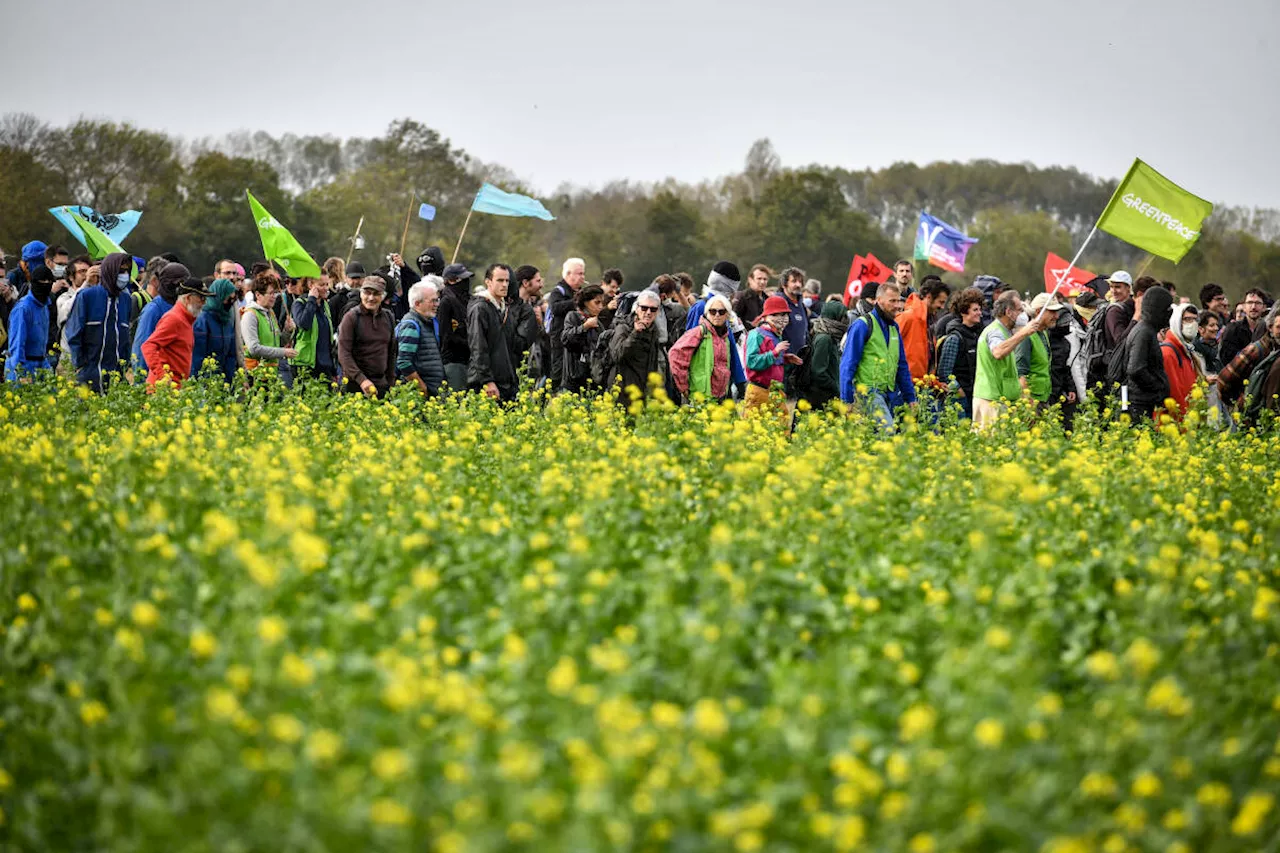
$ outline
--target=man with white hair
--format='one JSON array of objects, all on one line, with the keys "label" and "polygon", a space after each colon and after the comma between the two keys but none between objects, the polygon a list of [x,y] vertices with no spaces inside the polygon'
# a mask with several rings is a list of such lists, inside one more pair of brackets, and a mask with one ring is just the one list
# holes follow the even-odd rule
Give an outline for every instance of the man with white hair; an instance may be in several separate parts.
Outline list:
[{"label": "man with white hair", "polygon": [[559,391],[563,382],[563,369],[564,347],[561,339],[566,315],[574,308],[574,297],[585,281],[585,262],[580,258],[573,257],[566,260],[562,267],[562,279],[552,291],[548,300],[545,318],[545,327],[549,337],[551,355],[549,369],[549,377],[552,393]]},{"label": "man with white hair", "polygon": [[615,320],[614,333],[610,345],[610,353],[624,393],[619,398],[622,405],[629,405],[631,397],[625,392],[628,387],[635,386],[641,394],[647,396],[650,389],[650,375],[655,373],[662,377],[665,373],[657,331],[657,318],[662,309],[659,295],[655,291],[645,290],[637,296],[631,313]]},{"label": "man with white hair", "polygon": [[395,332],[397,347],[396,372],[398,380],[416,383],[425,396],[437,396],[444,381],[444,368],[439,346],[439,331],[436,317],[443,280],[440,276],[432,274],[411,286],[408,295],[409,310],[397,325]]}]

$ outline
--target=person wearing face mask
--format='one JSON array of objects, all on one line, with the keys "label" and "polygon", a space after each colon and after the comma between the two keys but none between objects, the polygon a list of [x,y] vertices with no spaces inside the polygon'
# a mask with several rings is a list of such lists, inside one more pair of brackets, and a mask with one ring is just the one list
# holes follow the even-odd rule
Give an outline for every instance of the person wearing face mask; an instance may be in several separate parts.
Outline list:
[{"label": "person wearing face mask", "polygon": [[[791,343],[784,339],[784,333],[791,318],[792,307],[786,298],[775,294],[765,300],[756,328],[749,332],[746,339],[745,362],[748,383],[745,396],[744,418],[754,411],[769,409],[772,390],[780,390],[784,379],[784,365],[797,365],[801,363],[800,357],[791,352]],[[789,407],[785,407],[778,414],[784,429],[789,429],[791,417]]]},{"label": "person wearing face mask", "polygon": [[847,406],[859,401],[887,430],[894,428],[893,411],[901,405],[915,405],[916,396],[900,330],[895,321],[904,308],[899,284],[891,279],[877,286],[874,310],[851,322],[844,346],[840,369],[840,398]]},{"label": "person wearing face mask", "polygon": [[47,354],[49,326],[49,309],[54,281],[54,275],[48,267],[38,266],[29,272],[28,293],[20,299],[10,314],[8,344],[4,372],[6,382],[30,382],[39,372],[52,369]]},{"label": "person wearing face mask", "polygon": [[205,300],[215,294],[206,289],[201,279],[190,276],[177,286],[175,305],[161,319],[143,345],[143,355],[149,367],[146,381],[149,393],[153,392],[156,384],[166,379],[178,387],[191,374],[194,345],[194,325],[204,306]]},{"label": "person wearing face mask", "polygon": [[821,295],[821,282],[816,279],[806,279],[803,291],[803,303],[809,315],[809,320],[811,323],[820,316],[822,296]]},{"label": "person wearing face mask", "polygon": [[1174,306],[1169,328],[1160,344],[1165,372],[1169,382],[1169,397],[1179,405],[1179,418],[1187,412],[1189,395],[1197,380],[1203,376],[1203,368],[1193,346],[1199,336],[1198,311],[1195,306],[1188,304],[1179,304]]},{"label": "person wearing face mask", "polygon": [[1161,330],[1168,327],[1173,296],[1163,287],[1155,286],[1145,289],[1140,302],[1138,322],[1130,329],[1123,345],[1126,349],[1125,382],[1129,404],[1130,423],[1136,425],[1151,419],[1156,409],[1162,407],[1170,392],[1169,379],[1165,371],[1158,336]]},{"label": "person wearing face mask", "polygon": [[66,328],[68,352],[76,373],[76,381],[89,387],[97,393],[103,393],[112,377],[122,374],[128,365],[130,350],[129,328],[131,316],[131,302],[128,288],[133,264],[132,256],[122,253],[111,253],[103,259],[99,268],[99,283],[87,285],[74,301]]},{"label": "person wearing face mask", "polygon": [[[204,369],[215,371],[223,377],[228,385],[233,384],[238,367],[235,324],[232,315],[237,297],[234,282],[225,278],[219,278],[212,283],[209,289],[212,294],[206,301],[200,315],[196,318],[193,328],[194,341],[191,359],[191,375],[197,375]],[[214,364],[206,365],[206,359],[212,359]]]},{"label": "person wearing face mask", "polygon": [[177,300],[177,289],[190,275],[188,267],[176,262],[168,262],[160,269],[156,279],[158,291],[154,299],[143,308],[137,324],[132,346],[132,358],[135,372],[133,381],[141,383],[150,372],[142,350],[142,346],[153,332],[160,321],[174,306]]}]

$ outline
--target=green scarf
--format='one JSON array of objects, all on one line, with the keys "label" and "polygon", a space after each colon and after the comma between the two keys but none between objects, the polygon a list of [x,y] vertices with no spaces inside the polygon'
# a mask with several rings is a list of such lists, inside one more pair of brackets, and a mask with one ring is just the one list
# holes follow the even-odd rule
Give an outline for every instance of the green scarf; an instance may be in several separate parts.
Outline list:
[{"label": "green scarf", "polygon": [[210,289],[214,295],[206,300],[203,311],[211,314],[220,325],[225,325],[231,322],[231,309],[235,305],[228,306],[224,303],[236,293],[233,283],[227,279],[217,279],[212,284]]}]

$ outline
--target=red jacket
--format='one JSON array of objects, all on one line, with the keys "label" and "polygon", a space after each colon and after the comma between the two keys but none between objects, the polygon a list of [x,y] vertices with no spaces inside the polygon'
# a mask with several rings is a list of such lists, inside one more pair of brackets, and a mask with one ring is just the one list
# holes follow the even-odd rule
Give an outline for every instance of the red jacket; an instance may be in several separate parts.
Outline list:
[{"label": "red jacket", "polygon": [[167,374],[177,387],[189,376],[194,342],[193,326],[195,319],[180,302],[162,316],[151,336],[142,344],[141,349],[149,369],[147,380],[148,390],[153,390],[156,382]]},{"label": "red jacket", "polygon": [[[1186,413],[1188,406],[1188,397],[1198,377],[1195,361],[1178,334],[1172,329],[1168,329],[1161,346],[1164,368],[1169,380],[1170,397],[1178,403],[1181,416]],[[1155,413],[1157,419],[1162,409],[1158,407]]]}]

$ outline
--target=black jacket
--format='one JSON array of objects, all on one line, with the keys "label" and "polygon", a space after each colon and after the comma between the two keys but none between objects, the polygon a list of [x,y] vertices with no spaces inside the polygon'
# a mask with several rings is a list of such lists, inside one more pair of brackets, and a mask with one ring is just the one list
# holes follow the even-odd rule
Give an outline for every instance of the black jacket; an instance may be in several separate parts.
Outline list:
[{"label": "black jacket", "polygon": [[1062,402],[1067,394],[1076,391],[1070,367],[1070,352],[1071,346],[1069,336],[1072,321],[1069,309],[1058,312],[1058,322],[1047,331],[1050,347],[1051,363],[1050,367],[1051,389],[1049,401],[1052,404]]},{"label": "black jacket", "polygon": [[[649,375],[654,372],[664,375],[656,321],[642,332],[636,332],[633,323],[635,314],[617,317],[613,327],[613,336],[610,342],[610,352],[618,375],[621,379],[620,385],[622,389],[634,385],[647,395],[649,387]],[[625,398],[620,398],[625,403]]]},{"label": "black jacket", "polygon": [[500,311],[486,296],[475,296],[469,305],[466,320],[466,329],[470,352],[467,380],[469,386],[475,391],[492,381],[497,387],[502,401],[514,400],[518,390],[518,381],[510,355],[510,343],[513,336],[509,321],[511,313],[506,306]]},{"label": "black jacket", "polygon": [[1127,348],[1127,363],[1126,378],[1129,402],[1139,408],[1152,408],[1161,406],[1170,393],[1169,381],[1163,366],[1163,357],[1158,338],[1160,331],[1168,325],[1173,296],[1164,287],[1151,287],[1143,296],[1140,319],[1130,330],[1124,344]]},{"label": "black jacket", "polygon": [[574,308],[574,292],[562,279],[553,290],[548,299],[546,309],[549,320],[548,332],[550,337],[552,351],[563,350],[562,333],[566,316]]},{"label": "black jacket", "polygon": [[468,364],[470,360],[469,340],[467,327],[471,297],[469,291],[470,279],[446,284],[442,293],[437,314],[439,322],[441,355],[444,364]]},{"label": "black jacket", "polygon": [[583,327],[587,319],[577,308],[566,314],[561,340],[565,351],[562,370],[563,378],[561,387],[566,391],[579,392],[585,388],[591,375],[591,356],[601,333],[601,325],[588,329]]},{"label": "black jacket", "polygon": [[531,375],[537,375],[534,371],[535,363],[541,354],[536,348],[542,341],[545,334],[538,320],[533,305],[518,296],[508,299],[510,315],[509,321],[513,332],[512,336],[511,353],[512,363],[518,368],[528,356]]},{"label": "black jacket", "polygon": [[964,324],[960,317],[952,313],[940,337],[953,334],[958,336],[960,346],[951,372],[959,386],[969,398],[973,397],[976,374],[978,340],[984,327],[980,325],[970,328]]},{"label": "black jacket", "polygon": [[[1219,360],[1222,365],[1229,364],[1239,352],[1249,345],[1255,338],[1254,330],[1249,327],[1247,320],[1240,320],[1229,323],[1223,331],[1219,339]],[[1263,320],[1259,320],[1259,325],[1263,324]]]}]

